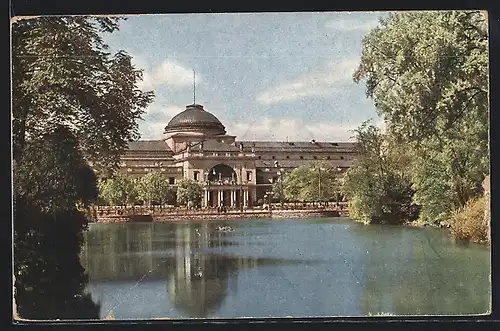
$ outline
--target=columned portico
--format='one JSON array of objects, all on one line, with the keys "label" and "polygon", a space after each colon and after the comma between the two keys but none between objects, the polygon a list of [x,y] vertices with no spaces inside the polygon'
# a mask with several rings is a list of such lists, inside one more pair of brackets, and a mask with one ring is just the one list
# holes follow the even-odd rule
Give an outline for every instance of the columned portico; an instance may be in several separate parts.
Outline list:
[{"label": "columned portico", "polygon": [[247,208],[251,206],[254,199],[253,197],[257,193],[250,187],[244,187],[236,184],[231,186],[219,187],[215,186],[210,188],[206,187],[204,192],[203,207],[215,207],[224,206],[232,208],[236,208],[241,206]]}]

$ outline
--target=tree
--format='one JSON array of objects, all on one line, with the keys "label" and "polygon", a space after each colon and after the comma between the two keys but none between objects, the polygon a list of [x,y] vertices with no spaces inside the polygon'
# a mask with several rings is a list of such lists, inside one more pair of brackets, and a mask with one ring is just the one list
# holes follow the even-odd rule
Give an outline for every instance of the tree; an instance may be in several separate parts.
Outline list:
[{"label": "tree", "polygon": [[183,179],[178,183],[177,188],[177,200],[179,204],[190,206],[188,205],[192,205],[196,207],[200,206],[202,201],[204,192],[203,188],[200,183],[190,179]]},{"label": "tree", "polygon": [[390,14],[389,17],[380,21],[380,26],[371,31],[363,40],[361,62],[354,75],[355,82],[366,80],[366,95],[373,99],[379,113],[390,125],[391,132],[399,138],[407,141],[418,142],[430,137],[440,137],[452,127],[470,126],[473,121],[480,121],[483,125],[483,130],[487,128],[488,118],[488,43],[487,26],[483,15],[477,11],[444,11],[442,12],[419,12]]},{"label": "tree", "polygon": [[137,189],[136,189],[134,181],[126,177],[120,176],[118,175],[105,180],[101,180],[99,184],[99,189],[101,198],[107,203],[113,205],[117,205],[132,204],[136,202],[138,197]]},{"label": "tree", "polygon": [[138,195],[139,199],[147,203],[151,204],[155,203],[162,204],[166,203],[171,195],[171,189],[167,181],[161,173],[157,172],[151,172],[140,178],[137,183]]},{"label": "tree", "polygon": [[488,82],[488,41],[487,26],[483,15],[477,11],[447,11],[440,12],[398,13],[381,20],[379,27],[373,30],[364,38],[360,65],[354,74],[355,82],[366,81],[366,95],[373,99],[378,112],[388,124],[388,133],[404,148],[413,150],[411,177],[414,202],[421,206],[421,220],[436,221],[448,217],[453,210],[464,207],[468,200],[478,195],[480,184],[489,170],[488,128],[489,123]]},{"label": "tree", "polygon": [[23,318],[41,319],[54,318],[98,318],[99,309],[84,292],[87,279],[79,260],[79,255],[83,237],[82,232],[86,229],[88,221],[83,213],[77,209],[77,205],[87,206],[98,198],[95,173],[90,169],[80,153],[76,139],[65,126],[55,128],[35,141],[26,141],[22,161],[14,166],[14,255],[15,293],[17,312]]},{"label": "tree", "polygon": [[138,138],[138,129],[136,121],[153,98],[153,92],[141,92],[137,86],[143,73],[132,66],[130,57],[123,50],[111,56],[102,39],[102,34],[115,31],[118,27],[118,18],[72,17],[41,17],[30,19],[19,19],[12,24],[12,106],[14,201],[14,267],[16,275],[16,302],[20,315],[27,318],[78,317],[71,309],[80,304],[91,310],[89,314],[97,315],[98,309],[90,300],[78,301],[87,280],[79,261],[79,254],[88,220],[79,208],[95,201],[98,195],[96,175],[89,165],[100,172],[112,172],[128,141]]},{"label": "tree", "polygon": [[314,162],[310,164],[301,166],[295,169],[284,178],[283,183],[283,188],[285,199],[288,201],[297,201],[306,202],[335,200],[337,198],[339,191],[339,184],[337,170],[327,163],[321,162]]},{"label": "tree", "polygon": [[16,164],[14,171],[15,194],[20,198],[37,207],[41,212],[52,214],[58,211],[66,211],[75,209],[77,203],[81,202],[86,206],[97,200],[98,192],[96,187],[97,177],[84,160],[76,139],[68,128],[64,126],[54,128],[35,141],[28,141],[25,145],[24,155],[20,163]]},{"label": "tree", "polygon": [[412,204],[413,190],[411,189],[410,170],[411,160],[410,156],[399,150],[390,138],[382,134],[378,128],[365,122],[355,131],[358,156],[355,163],[346,173],[342,190],[349,202],[349,213],[352,218],[370,222],[393,223],[401,223],[415,218],[416,206]]},{"label": "tree", "polygon": [[37,138],[58,125],[66,125],[76,138],[85,157],[98,171],[111,170],[117,167],[118,161],[128,142],[139,137],[137,120],[152,101],[154,93],[140,91],[136,85],[142,78],[142,71],[135,68],[131,63],[131,57],[122,50],[113,55],[107,52],[108,46],[103,42],[102,34],[117,31],[119,18],[111,18],[79,16],[69,17],[40,17],[29,19],[19,19],[12,24],[13,140],[13,155],[17,163],[21,160],[26,141]]}]

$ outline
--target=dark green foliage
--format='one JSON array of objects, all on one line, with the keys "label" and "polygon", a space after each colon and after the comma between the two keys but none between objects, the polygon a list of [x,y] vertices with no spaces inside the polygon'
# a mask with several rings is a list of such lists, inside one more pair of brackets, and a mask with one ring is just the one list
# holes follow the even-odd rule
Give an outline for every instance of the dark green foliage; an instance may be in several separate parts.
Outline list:
[{"label": "dark green foliage", "polygon": [[82,213],[74,209],[56,212],[52,214],[41,212],[39,208],[28,202],[17,194],[15,198],[14,221],[14,265],[16,310],[19,317],[26,319],[99,319],[99,305],[93,302],[85,290],[88,279],[80,263],[79,255],[83,239],[83,232],[87,225],[87,220]]},{"label": "dark green foliage", "polygon": [[83,232],[87,225],[86,208],[98,198],[96,170],[102,174],[112,173],[128,141],[138,138],[137,121],[153,97],[153,92],[143,92],[136,88],[143,72],[132,66],[130,56],[121,51],[113,55],[107,52],[101,34],[112,32],[118,28],[118,18],[94,18],[82,16],[67,17],[41,17],[17,20],[12,25],[12,107],[14,199],[14,266],[17,314],[22,318],[39,319],[99,318],[99,308],[84,292],[87,280],[79,260],[79,254],[83,239]]},{"label": "dark green foliage", "polygon": [[366,122],[356,130],[356,136],[358,155],[356,162],[346,173],[342,189],[349,202],[349,213],[352,218],[362,220],[367,222],[396,224],[416,219],[418,215],[418,207],[412,203],[413,193],[411,186],[409,168],[411,164],[410,156],[398,150],[396,145],[376,127]]},{"label": "dark green foliage", "polygon": [[489,122],[488,81],[488,36],[486,20],[483,14],[477,11],[444,11],[440,12],[419,12],[391,14],[364,38],[360,65],[354,74],[355,82],[365,81],[367,97],[372,98],[380,116],[386,121],[396,154],[411,150],[411,167],[407,168],[414,193],[413,202],[421,206],[420,220],[428,222],[435,222],[449,218],[452,212],[465,206],[467,201],[480,195],[478,188],[489,170],[489,151],[488,140]]},{"label": "dark green foliage", "polygon": [[137,87],[137,82],[142,79],[142,71],[134,68],[131,63],[131,58],[125,52],[121,51],[113,55],[106,51],[108,47],[102,40],[101,33],[115,31],[118,27],[119,18],[93,18],[82,16],[71,17],[42,17],[19,20],[12,25],[13,101],[13,151],[15,160],[19,161],[24,151],[24,145],[26,141],[40,136],[55,126],[70,124],[69,128],[76,137],[85,156],[96,169],[103,172],[115,168],[127,142],[139,138],[137,121],[147,105],[152,101],[153,93],[140,91]]}]

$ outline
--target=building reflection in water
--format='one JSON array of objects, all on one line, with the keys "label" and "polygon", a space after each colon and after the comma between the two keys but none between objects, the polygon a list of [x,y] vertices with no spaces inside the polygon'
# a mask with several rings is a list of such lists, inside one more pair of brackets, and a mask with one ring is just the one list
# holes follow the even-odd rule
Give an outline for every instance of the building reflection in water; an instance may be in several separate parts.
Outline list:
[{"label": "building reflection in water", "polygon": [[129,280],[140,280],[144,275],[148,275],[143,281],[166,280],[166,290],[170,299],[178,311],[185,317],[199,318],[210,317],[220,308],[229,292],[237,292],[237,272],[243,269],[269,265],[280,265],[301,262],[299,261],[235,256],[214,252],[216,248],[239,245],[237,241],[230,240],[232,236],[238,233],[238,229],[234,232],[219,232],[214,229],[220,224],[194,223],[161,223],[151,224],[99,225],[91,229],[87,235],[86,246],[82,255],[82,260],[92,282],[105,281],[117,282]]}]

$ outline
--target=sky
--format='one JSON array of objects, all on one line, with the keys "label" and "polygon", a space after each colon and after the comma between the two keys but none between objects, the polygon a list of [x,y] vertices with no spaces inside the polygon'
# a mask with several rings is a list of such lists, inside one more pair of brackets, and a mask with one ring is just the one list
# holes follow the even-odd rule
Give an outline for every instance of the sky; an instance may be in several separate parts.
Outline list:
[{"label": "sky", "polygon": [[360,61],[362,38],[373,28],[377,26],[379,18],[387,14],[382,12],[364,13],[333,12],[325,13],[172,14],[130,16],[120,23],[120,30],[103,36],[111,51],[124,50],[133,57],[133,65],[144,70],[144,80],[138,85],[143,91],[155,91],[155,100],[148,108],[139,123],[141,139],[162,139],[164,128],[172,117],[194,102],[193,89],[193,69],[196,73],[195,101],[217,117],[226,128],[228,134],[235,135],[241,140],[296,141],[352,141],[353,130],[366,120],[372,119],[374,124],[381,125],[371,99],[366,99],[364,83],[356,84],[351,77]]}]

